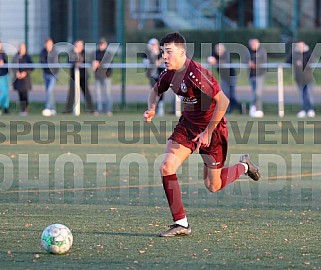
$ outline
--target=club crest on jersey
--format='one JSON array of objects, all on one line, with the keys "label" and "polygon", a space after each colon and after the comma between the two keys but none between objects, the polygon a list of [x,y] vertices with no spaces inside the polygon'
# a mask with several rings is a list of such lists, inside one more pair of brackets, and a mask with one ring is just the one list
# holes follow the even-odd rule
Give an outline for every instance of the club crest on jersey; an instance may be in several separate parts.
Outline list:
[{"label": "club crest on jersey", "polygon": [[185,93],[187,92],[187,87],[184,81],[181,83],[181,91]]}]

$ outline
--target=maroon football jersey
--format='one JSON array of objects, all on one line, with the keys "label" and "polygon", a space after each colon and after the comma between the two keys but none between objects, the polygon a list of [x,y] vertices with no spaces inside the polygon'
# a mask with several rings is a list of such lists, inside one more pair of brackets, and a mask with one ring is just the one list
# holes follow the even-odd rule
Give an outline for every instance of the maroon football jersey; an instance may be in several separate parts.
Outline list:
[{"label": "maroon football jersey", "polygon": [[[196,62],[188,58],[186,61],[184,70],[180,71],[170,70],[165,69],[161,74],[157,83],[154,87],[154,91],[159,95],[171,88],[175,94],[179,96],[184,106],[182,116],[191,123],[204,128],[207,126],[212,117],[215,106],[214,97],[221,89],[217,81],[214,77],[211,72]],[[223,118],[220,123],[222,124],[226,122],[225,118]]]}]

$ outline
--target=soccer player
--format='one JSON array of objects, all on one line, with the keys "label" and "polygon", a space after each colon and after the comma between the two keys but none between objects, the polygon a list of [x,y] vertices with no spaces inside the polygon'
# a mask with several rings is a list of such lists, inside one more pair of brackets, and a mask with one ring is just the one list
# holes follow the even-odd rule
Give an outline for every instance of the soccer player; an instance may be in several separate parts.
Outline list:
[{"label": "soccer player", "polygon": [[160,167],[163,185],[174,222],[169,229],[161,233],[159,237],[166,237],[191,234],[191,228],[188,223],[182,201],[180,188],[176,174],[177,170],[186,159],[195,151],[200,151],[204,164],[204,184],[209,191],[214,192],[221,190],[244,174],[256,181],[260,178],[259,168],[251,162],[247,154],[241,156],[240,163],[227,168],[223,168],[227,156],[228,132],[224,116],[229,104],[229,100],[224,94],[216,80],[210,72],[199,64],[186,56],[186,40],[178,31],[164,36],[160,42],[162,54],[166,69],[161,74],[158,81],[152,89],[148,98],[148,110],[144,112],[144,117],[147,122],[151,121],[155,114],[156,105],[160,95],[170,88],[180,97],[184,105],[184,110],[178,123],[169,139],[166,147],[164,159]]}]

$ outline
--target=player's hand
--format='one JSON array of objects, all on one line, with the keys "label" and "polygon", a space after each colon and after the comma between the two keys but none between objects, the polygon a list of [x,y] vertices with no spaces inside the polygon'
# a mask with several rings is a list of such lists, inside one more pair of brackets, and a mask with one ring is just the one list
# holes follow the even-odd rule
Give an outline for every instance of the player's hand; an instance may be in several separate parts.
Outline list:
[{"label": "player's hand", "polygon": [[155,116],[155,111],[153,110],[148,110],[146,111],[145,111],[143,115],[146,122],[151,122],[153,117]]},{"label": "player's hand", "polygon": [[24,71],[22,72],[17,72],[16,75],[17,79],[22,79],[26,77],[27,75],[28,74]]},{"label": "player's hand", "polygon": [[92,62],[92,69],[95,73],[96,72],[100,64],[99,61],[95,60]]},{"label": "player's hand", "polygon": [[27,78],[27,72],[24,71],[20,73],[21,79],[25,78],[26,76]]},{"label": "player's hand", "polygon": [[256,69],[256,63],[252,61],[250,61],[249,64],[250,68],[254,69],[255,67]]},{"label": "player's hand", "polygon": [[216,58],[213,56],[209,56],[207,59],[208,63],[211,65],[215,65],[217,62]]},{"label": "player's hand", "polygon": [[211,140],[211,133],[210,135],[207,129],[206,129],[201,133],[199,134],[191,141],[196,142],[197,142],[197,146],[195,151],[198,152],[201,146],[204,147],[209,147]]}]

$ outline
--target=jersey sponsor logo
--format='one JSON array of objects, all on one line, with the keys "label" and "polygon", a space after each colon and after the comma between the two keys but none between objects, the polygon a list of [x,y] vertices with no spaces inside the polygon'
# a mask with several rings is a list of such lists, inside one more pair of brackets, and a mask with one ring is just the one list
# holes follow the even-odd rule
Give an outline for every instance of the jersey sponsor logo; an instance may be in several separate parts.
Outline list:
[{"label": "jersey sponsor logo", "polygon": [[192,98],[186,97],[179,95],[178,95],[182,102],[186,104],[196,104],[197,102],[197,98],[195,97]]}]

